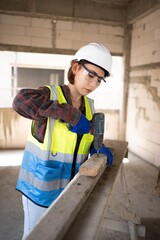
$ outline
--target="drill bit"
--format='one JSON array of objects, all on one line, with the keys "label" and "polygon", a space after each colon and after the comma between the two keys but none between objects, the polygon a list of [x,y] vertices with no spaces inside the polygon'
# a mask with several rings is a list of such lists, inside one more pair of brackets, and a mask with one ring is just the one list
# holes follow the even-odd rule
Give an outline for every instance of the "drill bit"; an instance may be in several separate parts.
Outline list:
[{"label": "drill bit", "polygon": [[97,158],[99,158],[99,150],[97,150]]}]

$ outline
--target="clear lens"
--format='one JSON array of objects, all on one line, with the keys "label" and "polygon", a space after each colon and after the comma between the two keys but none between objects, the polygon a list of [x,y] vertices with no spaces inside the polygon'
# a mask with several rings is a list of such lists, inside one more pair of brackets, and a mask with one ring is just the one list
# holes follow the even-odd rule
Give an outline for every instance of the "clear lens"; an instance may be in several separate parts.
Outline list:
[{"label": "clear lens", "polygon": [[97,79],[97,81],[99,84],[103,82],[107,82],[106,81],[103,77],[99,77],[95,72],[90,70],[82,63],[81,62],[81,66],[85,69],[84,70],[85,77],[87,81],[91,81],[95,79]]},{"label": "clear lens", "polygon": [[98,77],[97,79],[97,75],[96,77],[92,72],[88,72],[85,68],[83,71],[83,72],[85,76],[85,78],[88,82],[97,81],[98,85],[99,84],[101,83],[101,79],[100,81]]}]

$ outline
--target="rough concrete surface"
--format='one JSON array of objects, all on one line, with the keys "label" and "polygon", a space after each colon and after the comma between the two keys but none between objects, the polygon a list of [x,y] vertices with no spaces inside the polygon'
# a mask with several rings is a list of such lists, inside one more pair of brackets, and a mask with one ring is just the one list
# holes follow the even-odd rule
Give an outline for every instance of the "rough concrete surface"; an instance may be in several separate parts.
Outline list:
[{"label": "rough concrete surface", "polygon": [[16,191],[15,188],[17,178],[19,170],[19,166],[15,166],[13,167],[1,167],[0,170],[0,196],[1,194],[0,201],[0,239],[3,240],[20,240],[22,235],[23,221],[23,213],[21,201],[21,194]]},{"label": "rough concrete surface", "polygon": [[[157,179],[158,169],[144,161],[135,156],[130,153],[129,158],[130,162],[125,164],[125,174],[127,182],[129,193],[130,198],[133,211],[137,213],[142,219],[142,224],[146,226],[146,240],[155,240],[160,239],[160,197],[156,194],[155,189],[156,181]],[[21,199],[21,194],[15,190],[16,181],[18,176],[19,166],[1,166],[0,169],[0,230],[0,240],[20,240],[22,236],[23,226],[23,213]],[[113,231],[104,228],[101,235],[101,240],[107,239],[108,240],[119,240],[121,239],[126,240],[130,239],[128,234]],[[117,199],[121,194],[119,186],[117,185],[116,195]],[[2,160],[2,156],[0,152],[0,163]],[[9,151],[5,153],[9,155]],[[145,239],[140,237],[139,237],[139,239]],[[14,154],[12,151],[12,155]]]}]

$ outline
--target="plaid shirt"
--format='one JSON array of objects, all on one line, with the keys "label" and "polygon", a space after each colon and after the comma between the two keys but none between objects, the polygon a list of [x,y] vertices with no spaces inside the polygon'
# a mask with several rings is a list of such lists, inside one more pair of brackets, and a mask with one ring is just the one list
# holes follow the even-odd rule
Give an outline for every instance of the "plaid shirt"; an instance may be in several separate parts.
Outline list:
[{"label": "plaid shirt", "polygon": [[70,95],[70,91],[67,85],[63,85],[61,88],[66,99],[67,103],[65,103],[59,104],[58,101],[54,101],[50,100],[50,90],[46,87],[44,86],[37,89],[24,89],[20,90],[18,94],[16,96],[13,101],[13,106],[14,110],[24,117],[30,119],[35,120],[34,136],[39,142],[43,142],[47,123],[47,118],[50,117],[64,122],[69,123],[72,125],[76,125],[80,119],[81,113],[85,113],[85,108],[84,99],[82,102],[81,106],[79,110],[73,107]]}]

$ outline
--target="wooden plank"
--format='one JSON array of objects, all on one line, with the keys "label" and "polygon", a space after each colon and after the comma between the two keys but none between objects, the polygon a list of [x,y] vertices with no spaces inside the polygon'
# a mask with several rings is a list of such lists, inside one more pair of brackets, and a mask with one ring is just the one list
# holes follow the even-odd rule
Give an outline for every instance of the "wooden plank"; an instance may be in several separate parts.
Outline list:
[{"label": "wooden plank", "polygon": [[134,223],[138,224],[142,223],[141,222],[140,216],[139,218],[135,213],[133,213],[124,208],[124,206],[121,206],[123,205],[119,202],[112,196],[111,199],[110,203],[109,201],[109,206],[111,209],[125,220],[130,221]]},{"label": "wooden plank", "polygon": [[[126,221],[127,222],[122,222],[109,219],[104,218],[103,225],[102,223],[102,228],[105,228],[113,230],[122,232],[126,233],[130,233],[129,228],[128,222]],[[145,226],[141,225],[136,225],[136,229],[138,236],[143,237],[145,237]]]},{"label": "wooden plank", "polygon": [[104,155],[100,154],[99,153],[97,158],[97,154],[94,155],[90,158],[83,164],[81,166],[79,170],[79,172],[81,175],[90,176],[94,177],[97,176],[106,165],[106,158],[104,158]]},{"label": "wooden plank", "polygon": [[94,177],[85,176],[78,173],[72,181],[68,185],[59,197],[49,208],[45,215],[41,220],[37,226],[36,226],[26,240],[31,240],[35,239],[42,240],[58,240],[62,239],[78,213],[84,204],[90,193],[94,187],[104,171],[106,167],[106,156],[101,154],[98,158],[97,155],[93,155],[89,160],[88,166],[93,166],[92,161],[97,161],[97,168],[98,176]]},{"label": "wooden plank", "polygon": [[102,176],[97,183],[95,187],[92,191],[84,206],[78,214],[68,231],[65,235],[64,240],[91,240],[96,239],[98,231],[99,226],[101,222],[105,210],[109,202],[110,197],[113,189],[116,183],[116,179],[121,165],[124,158],[127,152],[127,149],[128,143],[123,141],[107,140],[105,140],[104,143],[107,147],[114,149],[114,155],[113,166],[111,167],[107,167]]},{"label": "wooden plank", "polygon": [[135,223],[134,223],[130,221],[128,223],[129,229],[131,240],[138,240],[138,237]]}]

